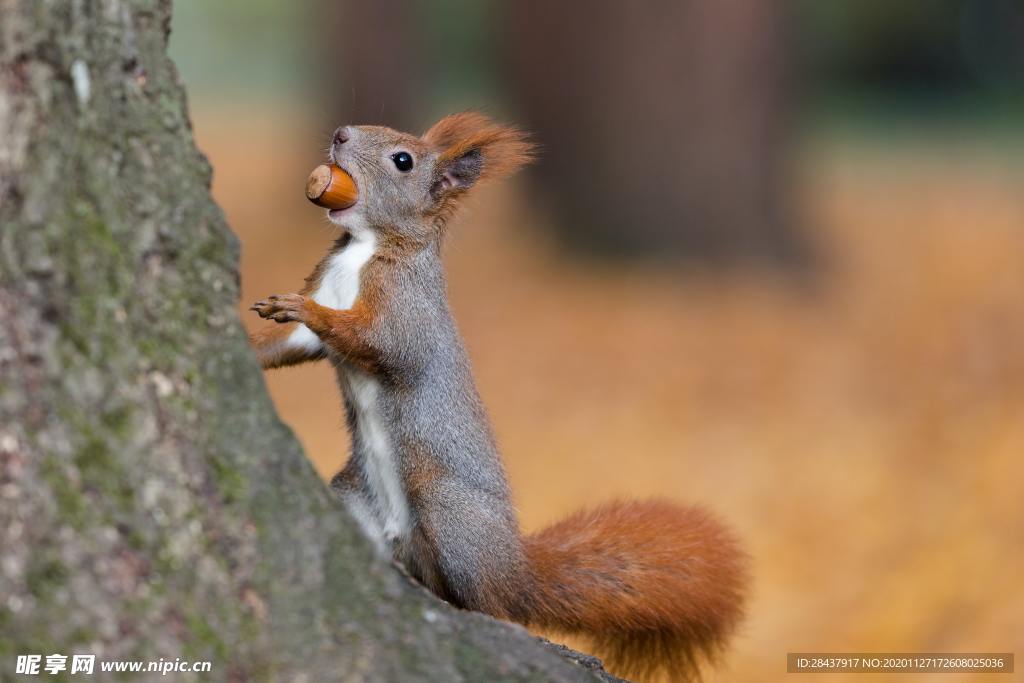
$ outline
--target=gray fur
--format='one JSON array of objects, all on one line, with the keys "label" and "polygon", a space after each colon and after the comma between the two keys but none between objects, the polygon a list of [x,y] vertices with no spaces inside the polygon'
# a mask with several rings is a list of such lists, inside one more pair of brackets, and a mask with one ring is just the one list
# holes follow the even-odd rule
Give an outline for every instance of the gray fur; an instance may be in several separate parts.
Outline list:
[{"label": "gray fur", "polygon": [[[348,142],[332,146],[332,159],[354,177],[360,190],[359,214],[340,223],[363,224],[384,242],[400,240],[405,249],[401,257],[389,262],[386,293],[376,310],[371,336],[382,360],[377,401],[404,487],[426,469],[437,474],[423,495],[409,495],[410,529],[407,535],[387,540],[394,557],[444,598],[462,606],[491,612],[517,609],[501,588],[521,592],[528,574],[507,482],[484,407],[477,392],[466,353],[449,308],[441,256],[443,221],[424,218],[446,189],[437,183],[445,171],[434,167],[438,154],[418,139],[375,127],[348,128]],[[375,455],[359,437],[359,417],[350,395],[345,396],[349,431],[354,435],[351,459],[331,484],[354,511],[379,510],[382,495],[367,476],[368,460]],[[456,163],[460,191],[479,176],[480,152]],[[399,173],[388,160],[396,151],[410,151],[416,161],[411,173]],[[345,372],[346,360],[331,358]]]},{"label": "gray fur", "polygon": [[[403,481],[413,477],[424,464],[413,458],[429,457],[441,474],[431,496],[409,499],[412,526],[427,525],[436,539],[437,569],[445,580],[446,597],[468,608],[483,599],[480,594],[490,589],[476,584],[485,577],[490,581],[524,564],[508,487],[485,411],[477,393],[466,354],[448,308],[438,244],[434,243],[400,268],[380,320],[380,345],[387,351],[389,371],[379,390],[379,402]],[[344,500],[361,499],[372,509],[377,497],[364,476],[365,460],[374,455],[357,439],[347,466],[332,482]],[[425,558],[413,558],[409,538],[395,539],[394,557],[410,567],[423,562]],[[346,397],[347,417],[352,435],[359,432],[358,417]]]}]

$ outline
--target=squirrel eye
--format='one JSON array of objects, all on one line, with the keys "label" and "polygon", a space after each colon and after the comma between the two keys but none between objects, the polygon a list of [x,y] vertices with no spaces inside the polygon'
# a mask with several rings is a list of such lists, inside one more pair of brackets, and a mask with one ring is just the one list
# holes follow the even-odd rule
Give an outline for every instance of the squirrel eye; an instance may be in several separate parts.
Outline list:
[{"label": "squirrel eye", "polygon": [[408,152],[399,152],[392,155],[391,158],[399,171],[406,172],[410,171],[413,167],[413,158]]}]

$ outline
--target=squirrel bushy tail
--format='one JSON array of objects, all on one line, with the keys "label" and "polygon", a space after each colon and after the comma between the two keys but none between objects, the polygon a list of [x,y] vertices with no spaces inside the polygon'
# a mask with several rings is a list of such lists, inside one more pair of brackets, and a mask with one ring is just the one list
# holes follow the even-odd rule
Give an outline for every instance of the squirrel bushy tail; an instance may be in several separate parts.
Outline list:
[{"label": "squirrel bushy tail", "polygon": [[536,597],[529,611],[529,626],[587,637],[610,671],[622,676],[648,678],[666,674],[672,680],[687,680],[699,677],[699,664],[704,660],[713,661],[740,619],[746,583],[746,557],[731,532],[700,507],[683,507],[662,501],[612,503],[574,515],[524,539],[526,555],[536,583]]}]

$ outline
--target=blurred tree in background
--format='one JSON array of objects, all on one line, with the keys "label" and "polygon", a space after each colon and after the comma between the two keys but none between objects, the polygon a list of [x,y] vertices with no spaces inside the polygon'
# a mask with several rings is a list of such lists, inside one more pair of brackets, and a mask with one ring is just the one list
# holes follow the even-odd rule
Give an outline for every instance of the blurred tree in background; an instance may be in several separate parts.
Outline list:
[{"label": "blurred tree in background", "polygon": [[855,100],[877,107],[898,108],[919,118],[956,115],[980,108],[1019,106],[1024,95],[1024,4],[1018,0],[943,0],[888,2],[884,0],[839,1],[826,3],[804,0],[799,3],[801,58],[804,76],[810,85],[809,97],[820,102],[835,102],[850,107]]},{"label": "blurred tree in background", "polygon": [[[330,3],[326,66],[341,65],[345,86],[332,90],[333,108],[346,113],[344,120],[380,122],[407,129],[425,126],[424,113],[484,103],[489,110],[497,98],[517,109],[542,146],[537,189],[554,211],[556,229],[575,250],[647,256],[683,256],[716,260],[750,257],[788,260],[798,251],[793,229],[785,214],[785,153],[789,128],[783,12],[771,4],[660,1],[641,13],[631,3],[570,1],[554,3],[523,1],[409,3],[388,1]],[[505,83],[503,96],[480,97],[487,81]]]},{"label": "blurred tree in background", "polygon": [[372,2],[332,2],[325,5],[323,29],[329,32],[329,39],[322,42],[321,78],[330,85],[326,92],[326,98],[331,110],[343,113],[336,121],[342,123],[387,125],[404,130],[413,130],[422,124],[423,105],[429,93],[432,70],[431,57],[435,49],[430,36],[423,31],[419,11],[410,11],[410,4],[404,0],[380,0]]},{"label": "blurred tree in background", "polygon": [[546,148],[539,175],[555,205],[558,231],[575,247],[617,254],[694,258],[706,261],[767,260],[790,262],[800,251],[788,210],[786,155],[790,146],[792,98],[789,91],[786,5],[771,3],[659,0],[642,4],[584,0],[550,3],[539,0],[503,2],[504,43],[516,99]]},{"label": "blurred tree in background", "polygon": [[383,0],[372,2],[353,0],[322,0],[317,16],[322,17],[321,29],[330,32],[329,38],[321,43],[317,78],[330,85],[326,91],[329,109],[337,115],[336,122],[386,125],[405,131],[422,131],[436,119],[456,109],[471,108],[494,109],[495,102],[502,104],[502,94],[496,86],[496,56],[493,39],[497,28],[493,20],[494,0],[439,0],[412,2],[405,0]]}]

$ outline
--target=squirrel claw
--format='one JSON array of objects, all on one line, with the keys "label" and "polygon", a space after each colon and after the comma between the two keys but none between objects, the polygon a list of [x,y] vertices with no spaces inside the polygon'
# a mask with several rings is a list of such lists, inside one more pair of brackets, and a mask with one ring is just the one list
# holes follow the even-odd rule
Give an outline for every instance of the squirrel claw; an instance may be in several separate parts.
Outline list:
[{"label": "squirrel claw", "polygon": [[262,318],[272,320],[279,323],[302,321],[304,307],[306,300],[304,296],[297,294],[287,294],[285,295],[270,295],[265,299],[255,302],[250,308]]}]

